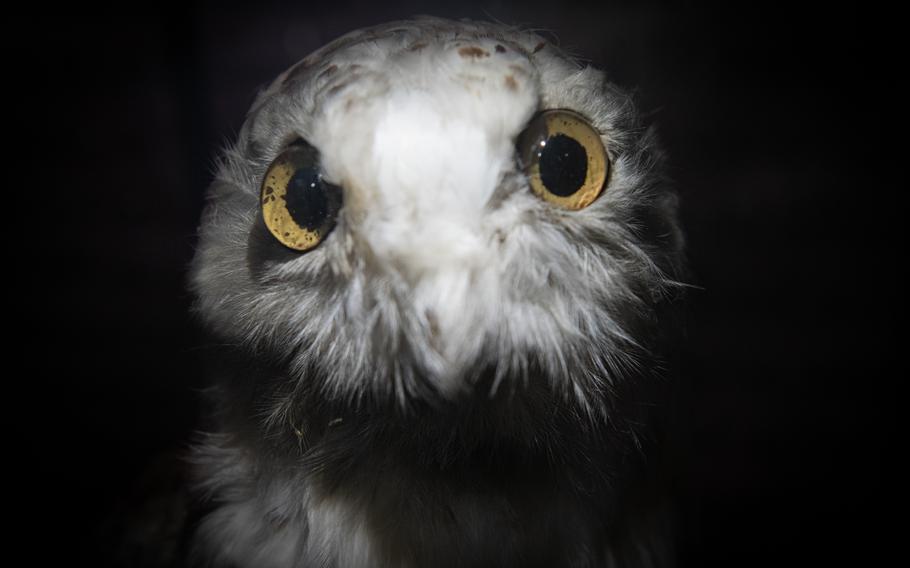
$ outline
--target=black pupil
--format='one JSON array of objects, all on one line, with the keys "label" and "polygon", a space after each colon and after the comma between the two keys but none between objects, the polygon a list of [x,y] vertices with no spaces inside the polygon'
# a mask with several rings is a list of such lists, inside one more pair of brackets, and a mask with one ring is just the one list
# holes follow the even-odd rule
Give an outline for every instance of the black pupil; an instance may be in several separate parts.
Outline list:
[{"label": "black pupil", "polygon": [[329,201],[325,187],[317,168],[305,167],[297,170],[289,181],[285,198],[288,212],[297,225],[308,230],[317,230],[321,228],[329,213]]},{"label": "black pupil", "polygon": [[561,197],[566,197],[576,193],[582,186],[587,176],[587,154],[583,146],[573,138],[562,134],[558,134],[547,138],[545,146],[540,149],[538,162],[541,180],[546,188],[552,193]]}]

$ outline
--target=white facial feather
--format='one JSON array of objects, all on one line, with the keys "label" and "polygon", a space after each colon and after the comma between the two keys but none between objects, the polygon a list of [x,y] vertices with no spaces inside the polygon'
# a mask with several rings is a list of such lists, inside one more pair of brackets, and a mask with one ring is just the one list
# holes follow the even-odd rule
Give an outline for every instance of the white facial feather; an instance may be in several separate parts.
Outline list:
[{"label": "white facial feather", "polygon": [[502,259],[498,236],[510,232],[516,222],[514,210],[489,203],[504,178],[515,171],[514,140],[536,108],[538,91],[527,58],[511,49],[511,56],[493,58],[495,42],[473,42],[467,47],[461,42],[449,42],[385,58],[383,72],[363,73],[326,104],[314,120],[312,142],[321,149],[326,177],[346,188],[346,228],[358,246],[356,254],[374,257],[377,276],[400,280],[406,288],[396,301],[407,302],[406,315],[416,320],[416,333],[427,336],[422,365],[436,380],[435,388],[446,392],[459,389],[458,378],[477,358],[484,334],[490,326],[485,316],[497,309]]}]

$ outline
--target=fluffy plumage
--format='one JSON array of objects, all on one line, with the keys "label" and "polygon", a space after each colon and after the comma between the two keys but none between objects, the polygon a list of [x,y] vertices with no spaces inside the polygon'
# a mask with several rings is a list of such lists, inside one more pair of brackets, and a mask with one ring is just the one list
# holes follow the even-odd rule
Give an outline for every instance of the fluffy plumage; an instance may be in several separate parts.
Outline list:
[{"label": "fluffy plumage", "polygon": [[[659,557],[649,511],[634,504],[637,464],[657,356],[662,307],[674,293],[682,255],[674,198],[663,177],[653,135],[639,123],[632,100],[609,83],[600,71],[580,65],[535,34],[499,25],[423,18],[350,33],[309,56],[276,79],[256,100],[234,146],[226,150],[210,192],[192,276],[200,316],[221,344],[215,376],[213,433],[196,451],[201,493],[211,508],[198,529],[197,554],[220,565],[281,566],[649,565]],[[601,133],[613,166],[606,192],[579,212],[557,209],[533,194],[516,158],[515,139],[536,111],[555,108],[572,109],[587,117]],[[344,203],[335,229],[316,249],[301,255],[273,241],[259,215],[259,190],[265,170],[286,145],[300,137],[319,150],[324,178],[344,189]]]}]

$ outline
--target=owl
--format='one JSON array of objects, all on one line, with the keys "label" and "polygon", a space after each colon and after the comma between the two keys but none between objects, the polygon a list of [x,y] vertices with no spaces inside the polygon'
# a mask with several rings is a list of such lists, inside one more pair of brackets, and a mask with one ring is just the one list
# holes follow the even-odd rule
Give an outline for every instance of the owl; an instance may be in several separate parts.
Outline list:
[{"label": "owl", "polygon": [[348,33],[295,64],[258,95],[235,141],[222,153],[204,212],[190,278],[198,315],[212,338],[210,413],[192,457],[200,512],[191,553],[203,565],[246,567],[653,566],[672,561],[664,519],[648,485],[649,426],[665,375],[660,352],[684,264],[676,198],[662,171],[663,158],[651,128],[642,124],[630,96],[538,35],[505,25],[424,17]]}]

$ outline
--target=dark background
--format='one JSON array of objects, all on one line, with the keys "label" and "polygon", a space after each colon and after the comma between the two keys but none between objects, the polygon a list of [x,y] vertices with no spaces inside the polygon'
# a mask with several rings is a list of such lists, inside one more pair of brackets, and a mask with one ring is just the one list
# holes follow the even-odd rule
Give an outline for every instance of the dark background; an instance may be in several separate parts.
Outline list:
[{"label": "dark background", "polygon": [[201,335],[193,322],[185,282],[203,197],[217,149],[237,132],[256,90],[310,51],[350,29],[416,14],[495,19],[552,30],[560,44],[606,70],[615,82],[636,92],[639,104],[660,131],[680,190],[695,290],[690,294],[674,414],[674,446],[666,469],[678,500],[682,566],[814,565],[834,561],[882,564],[900,535],[891,514],[905,495],[888,456],[906,448],[897,438],[898,386],[906,373],[890,366],[897,358],[907,290],[899,283],[903,235],[898,176],[906,101],[899,98],[906,64],[894,61],[897,16],[872,7],[710,6],[702,4],[506,2],[417,3],[321,2],[261,2],[245,7],[229,2],[121,3],[117,9],[34,7],[7,20],[7,106],[14,129],[6,167],[15,181],[7,190],[8,308],[16,321],[3,413],[7,483],[16,544],[40,561],[55,558],[71,564],[106,565],[125,555],[121,536],[135,519],[144,517],[156,482],[197,425]]}]

